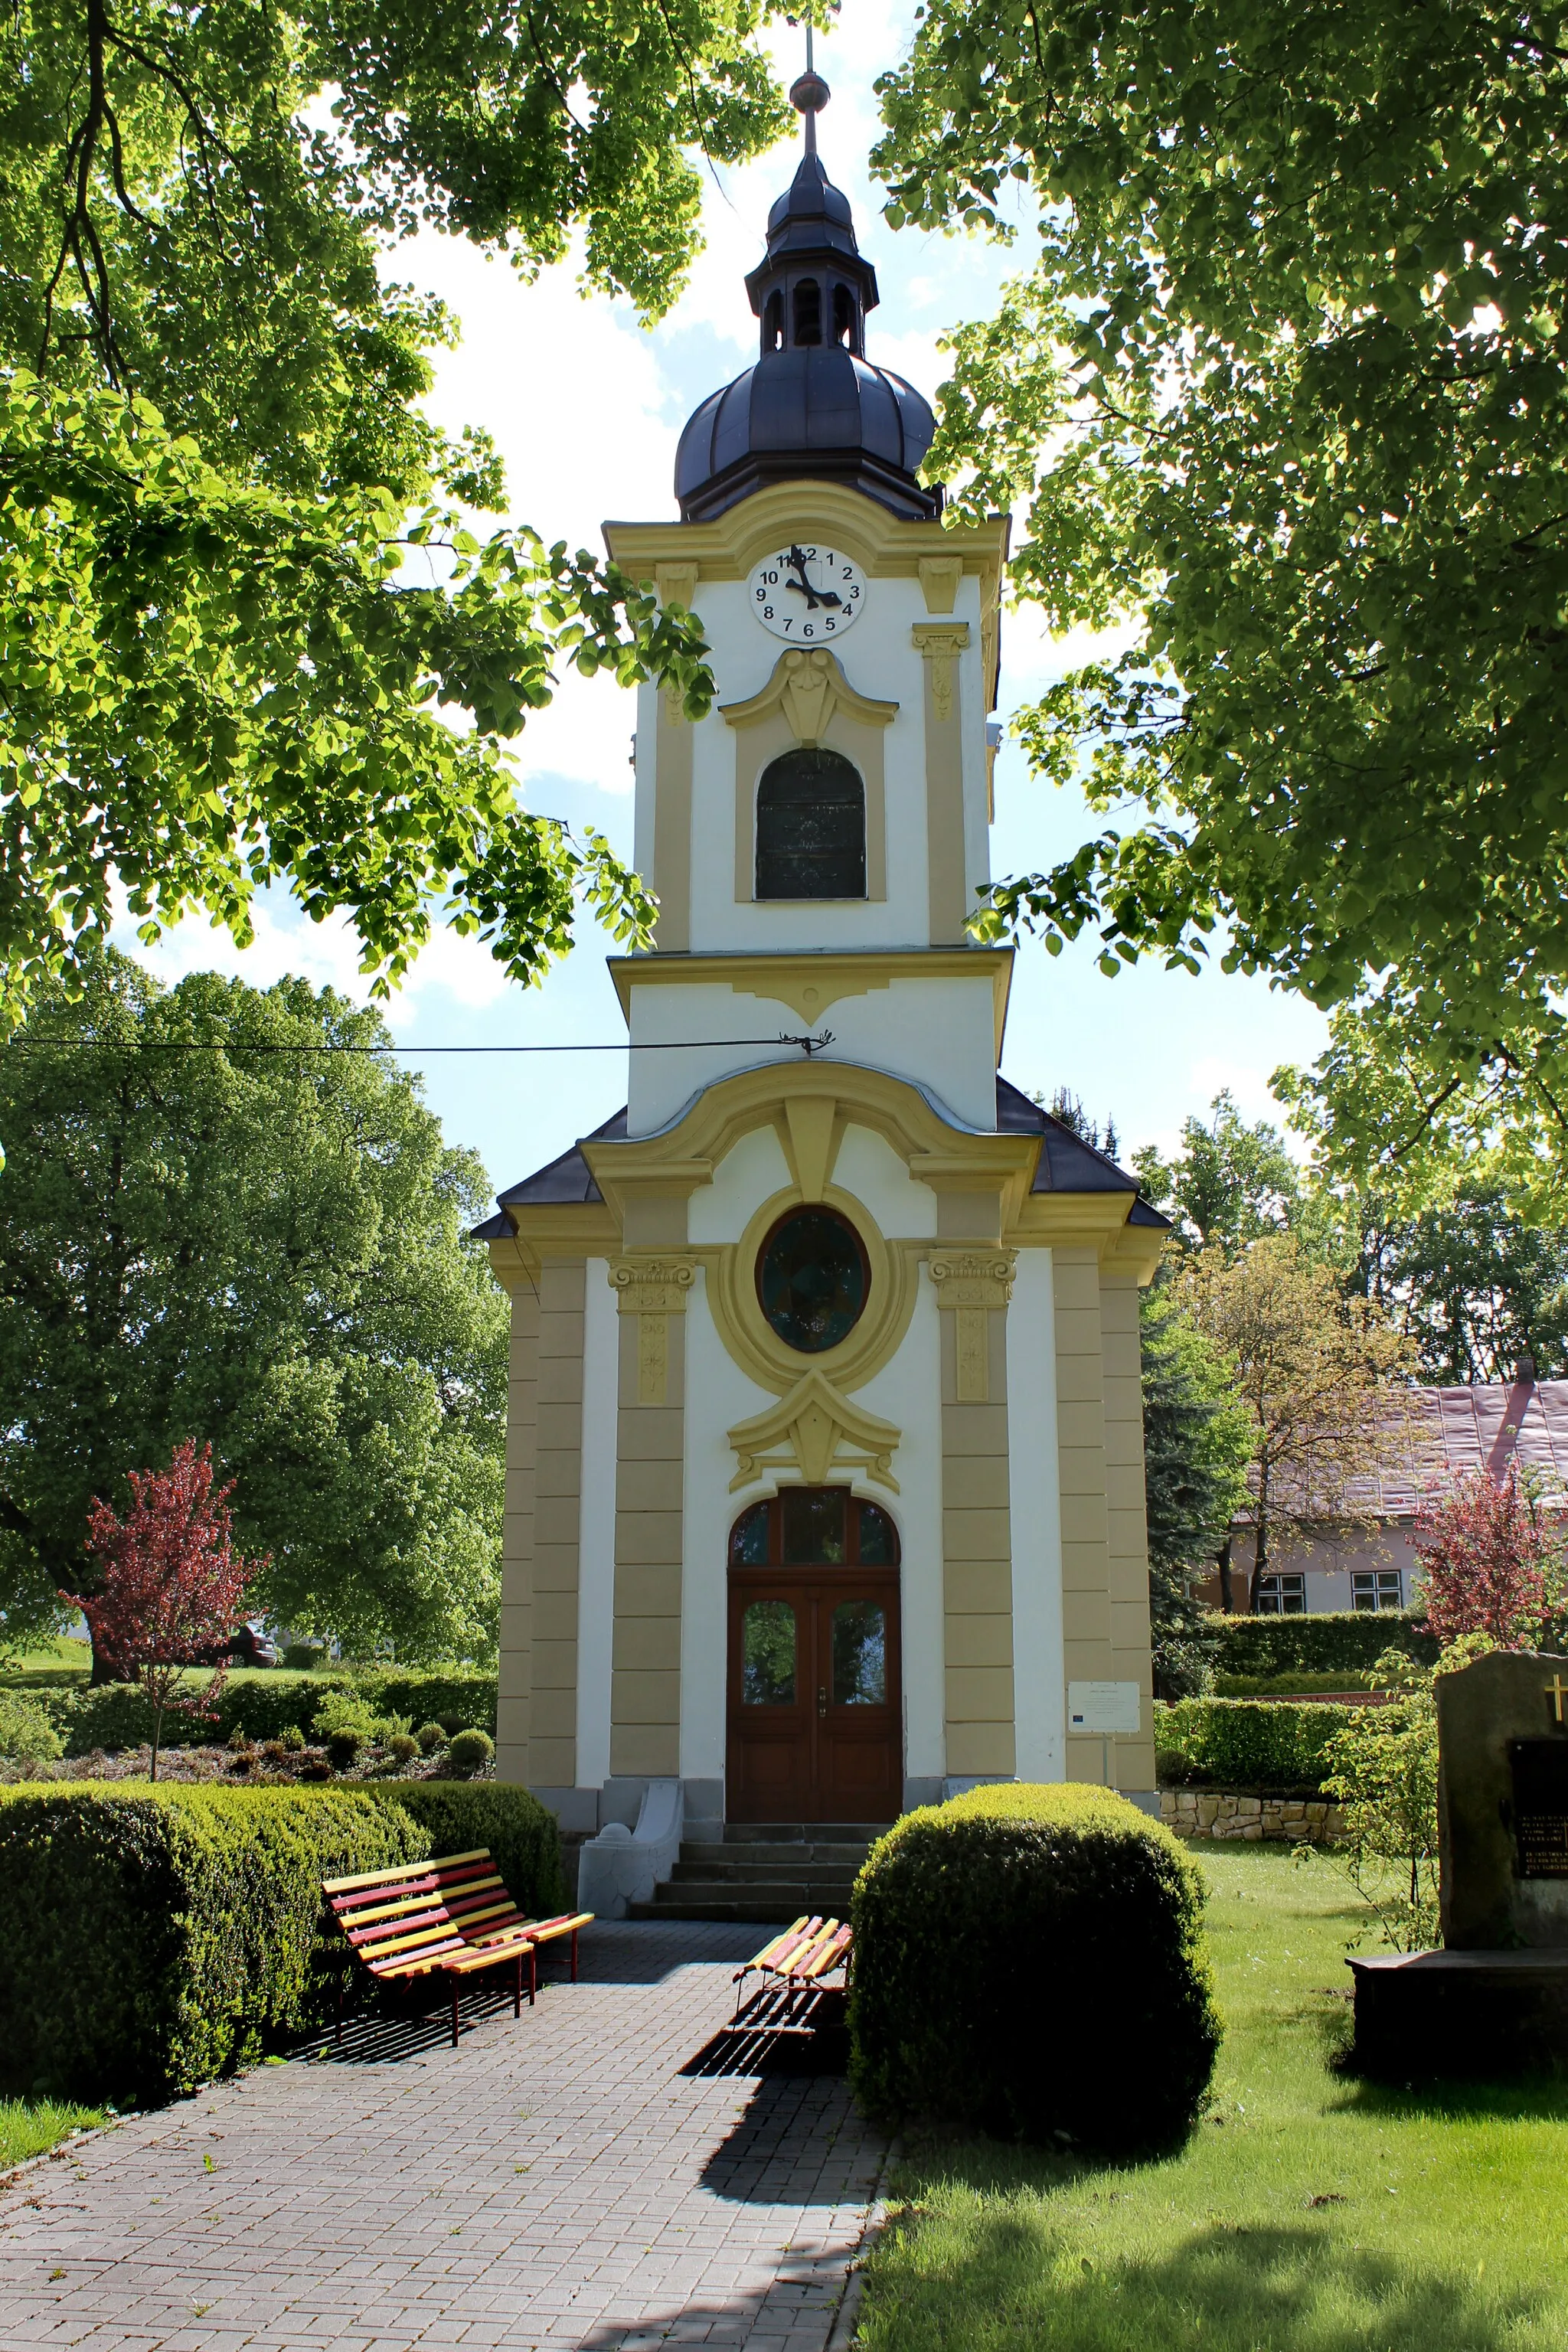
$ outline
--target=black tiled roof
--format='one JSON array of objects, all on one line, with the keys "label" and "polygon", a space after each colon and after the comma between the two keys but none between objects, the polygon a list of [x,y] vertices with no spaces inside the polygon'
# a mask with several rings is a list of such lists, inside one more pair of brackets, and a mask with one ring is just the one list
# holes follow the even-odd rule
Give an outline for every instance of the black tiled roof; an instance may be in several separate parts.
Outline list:
[{"label": "black tiled roof", "polygon": [[[1085,1193],[1106,1192],[1137,1193],[1136,1180],[1001,1076],[996,1077],[996,1120],[999,1132],[1041,1134],[1043,1145],[1033,1185],[1033,1192]],[[596,1202],[603,1199],[579,1144],[500,1194],[498,1213],[472,1230],[475,1240],[508,1238],[515,1228],[505,1212],[510,1204],[569,1205]],[[1128,1223],[1168,1231],[1170,1222],[1140,1197],[1133,1200]],[[627,1113],[625,1107],[585,1140],[617,1140],[626,1137]]]}]

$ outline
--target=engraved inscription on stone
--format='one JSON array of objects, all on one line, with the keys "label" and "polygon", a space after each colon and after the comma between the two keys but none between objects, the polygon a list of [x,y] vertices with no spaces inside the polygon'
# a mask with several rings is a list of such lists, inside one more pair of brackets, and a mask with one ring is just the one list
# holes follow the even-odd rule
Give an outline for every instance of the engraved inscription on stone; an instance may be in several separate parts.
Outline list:
[{"label": "engraved inscription on stone", "polygon": [[1523,1878],[1568,1877],[1568,1738],[1516,1739],[1508,1743],[1512,1774],[1512,1801],[1517,1874]]}]

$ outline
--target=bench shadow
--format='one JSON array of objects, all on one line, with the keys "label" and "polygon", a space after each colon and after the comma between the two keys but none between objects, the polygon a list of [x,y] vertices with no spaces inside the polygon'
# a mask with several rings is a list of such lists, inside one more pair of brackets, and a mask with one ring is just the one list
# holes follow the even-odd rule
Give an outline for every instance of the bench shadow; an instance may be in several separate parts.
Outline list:
[{"label": "bench shadow", "polygon": [[763,1988],[745,2000],[737,2017],[718,2031],[679,2070],[681,2076],[843,2076],[847,2070],[848,2048],[845,1995],[838,1988],[815,1989],[804,1995],[775,1988]]}]

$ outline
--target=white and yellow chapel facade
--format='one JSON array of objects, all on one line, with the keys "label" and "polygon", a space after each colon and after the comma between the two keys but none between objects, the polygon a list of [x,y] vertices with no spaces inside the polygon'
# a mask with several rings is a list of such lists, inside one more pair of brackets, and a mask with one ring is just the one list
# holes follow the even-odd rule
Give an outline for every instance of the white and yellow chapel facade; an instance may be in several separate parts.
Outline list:
[{"label": "white and yellow chapel facade", "polygon": [[[770,216],[767,256],[747,282],[763,346],[757,362],[692,416],[678,455],[679,520],[606,525],[613,560],[700,618],[719,692],[696,724],[652,684],[640,688],[636,741],[637,862],[659,900],[654,949],[609,963],[629,1035],[629,1102],[591,1137],[505,1192],[481,1233],[512,1306],[497,1773],[534,1790],[574,1833],[634,1821],[652,1784],[676,1790],[688,1836],[713,1823],[875,1823],[981,1780],[1103,1780],[1146,1799],[1154,1787],[1137,1290],[1152,1275],[1166,1228],[1122,1171],[998,1076],[1012,957],[965,931],[984,882],[1005,521],[944,528],[939,493],[917,478],[934,425],[921,396],[864,355],[877,282],[811,135],[826,87],[805,79],[806,156]],[[1069,1722],[1068,1685],[1137,1689],[1122,1731]]]}]

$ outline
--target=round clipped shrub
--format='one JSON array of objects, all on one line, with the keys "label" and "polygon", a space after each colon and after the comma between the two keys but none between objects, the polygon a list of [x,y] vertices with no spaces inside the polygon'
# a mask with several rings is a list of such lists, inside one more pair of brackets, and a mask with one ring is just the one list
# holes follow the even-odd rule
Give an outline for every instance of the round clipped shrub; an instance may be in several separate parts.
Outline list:
[{"label": "round clipped shrub", "polygon": [[408,1763],[420,1752],[418,1741],[409,1734],[405,1732],[393,1735],[386,1744],[389,1754],[400,1766]]},{"label": "round clipped shrub", "polygon": [[437,1725],[447,1738],[450,1738],[460,1734],[467,1727],[466,1718],[461,1715],[448,1714],[437,1718]]},{"label": "round clipped shrub", "polygon": [[448,1766],[457,1777],[467,1778],[490,1761],[494,1755],[494,1744],[488,1734],[476,1728],[458,1731],[451,1739],[448,1748]]},{"label": "round clipped shrub", "polygon": [[331,1730],[326,1738],[327,1754],[332,1767],[341,1771],[348,1770],[355,1762],[365,1741],[365,1734],[356,1726],[345,1726]]},{"label": "round clipped shrub", "polygon": [[323,1756],[310,1756],[300,1768],[300,1779],[309,1781],[319,1781],[331,1779],[333,1768],[329,1759]]},{"label": "round clipped shrub", "polygon": [[61,1756],[63,1744],[47,1710],[40,1703],[22,1693],[0,1691],[0,1757],[29,1764],[55,1759]]},{"label": "round clipped shrub", "polygon": [[298,1724],[290,1724],[283,1728],[279,1736],[279,1744],[285,1751],[297,1754],[303,1751],[307,1744],[303,1729]]},{"label": "round clipped shrub", "polygon": [[429,1756],[445,1745],[447,1735],[440,1723],[426,1722],[420,1726],[414,1735],[421,1753]]},{"label": "round clipped shrub", "polygon": [[1220,2038],[1203,1931],[1204,1880],[1173,1837],[1126,1800],[1100,1788],[1004,1784],[908,1814],[872,1849],[854,1892],[855,1970],[849,2010],[852,2086],[866,2111],[893,2126],[919,2121],[1121,2156],[1176,2143],[1192,2125],[1212,2074]]}]

